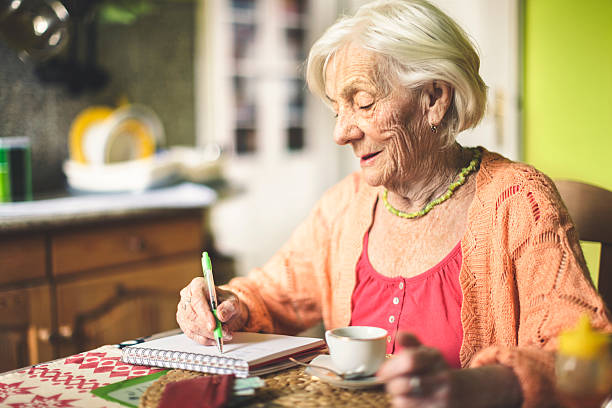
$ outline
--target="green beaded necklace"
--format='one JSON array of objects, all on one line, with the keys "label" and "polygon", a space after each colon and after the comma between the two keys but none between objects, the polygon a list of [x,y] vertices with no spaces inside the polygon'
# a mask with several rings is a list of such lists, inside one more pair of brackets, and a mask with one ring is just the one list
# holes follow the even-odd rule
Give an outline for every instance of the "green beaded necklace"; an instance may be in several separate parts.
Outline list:
[{"label": "green beaded necklace", "polygon": [[402,218],[411,219],[423,216],[436,206],[449,199],[453,194],[456,189],[465,183],[466,177],[476,169],[480,163],[481,153],[478,148],[471,148],[473,154],[472,159],[467,167],[462,169],[459,175],[458,180],[450,184],[446,192],[437,198],[428,203],[419,211],[408,213],[403,212],[393,207],[388,201],[388,190],[385,188],[382,198],[384,204],[388,211],[397,216]]}]

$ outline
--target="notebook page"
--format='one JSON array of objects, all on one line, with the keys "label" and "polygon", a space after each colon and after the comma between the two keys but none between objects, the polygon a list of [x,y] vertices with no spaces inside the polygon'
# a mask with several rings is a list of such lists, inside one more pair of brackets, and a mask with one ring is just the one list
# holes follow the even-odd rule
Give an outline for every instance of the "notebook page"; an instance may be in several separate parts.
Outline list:
[{"label": "notebook page", "polygon": [[144,348],[171,351],[175,351],[237,359],[243,360],[252,365],[288,355],[325,344],[322,339],[271,334],[240,332],[234,332],[232,341],[224,343],[223,354],[219,353],[216,346],[204,346],[190,339],[186,335],[182,334],[161,338],[131,346],[129,348]]}]

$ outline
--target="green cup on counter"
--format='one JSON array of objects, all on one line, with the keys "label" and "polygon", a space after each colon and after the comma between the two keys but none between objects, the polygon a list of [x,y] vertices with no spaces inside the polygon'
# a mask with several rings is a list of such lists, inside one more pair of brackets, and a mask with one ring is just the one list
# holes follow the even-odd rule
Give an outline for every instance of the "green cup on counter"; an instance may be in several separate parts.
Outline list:
[{"label": "green cup on counter", "polygon": [[10,181],[8,160],[6,150],[0,148],[0,202],[5,202],[10,201]]},{"label": "green cup on counter", "polygon": [[0,137],[0,202],[21,201],[32,200],[31,160],[30,142],[28,137]]}]

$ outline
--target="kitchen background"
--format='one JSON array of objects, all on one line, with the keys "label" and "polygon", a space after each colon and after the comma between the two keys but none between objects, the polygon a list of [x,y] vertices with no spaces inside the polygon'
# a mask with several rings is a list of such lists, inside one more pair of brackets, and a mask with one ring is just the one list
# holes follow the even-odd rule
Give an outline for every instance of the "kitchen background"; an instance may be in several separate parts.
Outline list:
[{"label": "kitchen background", "polygon": [[[23,63],[5,41],[0,41],[0,137],[24,135],[31,139],[33,186],[35,196],[55,195],[66,187],[61,165],[68,156],[67,136],[73,119],[85,108],[97,105],[116,106],[121,99],[150,106],[160,118],[166,131],[166,146],[220,144],[225,150],[224,175],[240,192],[221,200],[213,209],[210,220],[221,251],[235,257],[238,275],[265,261],[282,242],[325,189],[356,167],[348,150],[335,147],[331,139],[333,116],[304,90],[300,77],[301,61],[314,38],[339,15],[354,8],[364,1],[218,0],[184,1],[152,1],[153,8],[129,24],[98,23],[96,67],[109,75],[107,85],[97,90],[79,88],[74,84],[42,83],[32,62]],[[491,87],[489,110],[480,129],[462,137],[467,144],[482,144],[514,158],[528,161],[555,177],[574,178],[612,188],[612,171],[608,157],[612,143],[609,137],[612,87],[611,30],[606,23],[612,16],[612,5],[609,1],[498,0],[494,2],[480,0],[448,1],[436,2],[459,20],[481,46],[483,76]],[[587,249],[590,264],[597,265],[596,250]],[[78,63],[85,64],[83,52]]]},{"label": "kitchen background", "polygon": [[40,66],[19,60],[17,51],[9,47],[6,41],[0,41],[0,136],[27,136],[31,139],[33,191],[38,195],[55,194],[67,188],[61,165],[68,156],[68,135],[71,123],[84,108],[100,105],[116,106],[121,98],[147,105],[155,111],[164,125],[167,145],[187,144],[193,146],[195,139],[194,88],[194,72],[193,57],[195,37],[195,16],[196,3],[191,1],[156,2],[152,10],[129,24],[99,22],[97,26],[97,54],[94,62],[96,70],[102,70],[107,76],[107,84],[96,89],[90,84],[96,71],[86,66],[85,33],[79,31],[81,47],[76,63],[83,73],[65,76],[65,82],[43,82],[35,72]]}]

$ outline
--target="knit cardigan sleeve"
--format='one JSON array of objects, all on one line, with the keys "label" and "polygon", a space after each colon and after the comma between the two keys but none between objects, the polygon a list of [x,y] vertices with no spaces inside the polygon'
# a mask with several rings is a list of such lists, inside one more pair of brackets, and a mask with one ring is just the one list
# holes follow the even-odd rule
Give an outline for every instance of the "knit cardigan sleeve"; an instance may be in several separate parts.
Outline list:
[{"label": "knit cardigan sleeve", "polygon": [[350,202],[353,180],[349,177],[326,192],[303,222],[296,228],[287,242],[272,257],[263,267],[254,269],[245,277],[238,277],[231,280],[225,288],[233,291],[246,306],[249,312],[249,317],[244,330],[249,331],[295,334],[313,326],[323,318],[328,321],[330,300],[332,296],[330,270],[330,248],[332,224]]},{"label": "knit cardigan sleeve", "polygon": [[[491,298],[508,299],[501,303],[493,301],[498,320],[513,321],[515,325],[512,339],[502,329],[493,332],[495,345],[485,348],[476,354],[471,363],[472,367],[496,363],[512,367],[521,385],[524,408],[556,406],[555,393],[554,353],[560,331],[574,325],[581,315],[587,314],[596,328],[611,331],[605,305],[591,282],[580,247],[576,230],[551,180],[535,170],[525,166],[514,181],[496,199],[491,253],[492,257]],[[513,296],[496,296],[497,292],[507,291],[508,285],[514,292]]]}]

